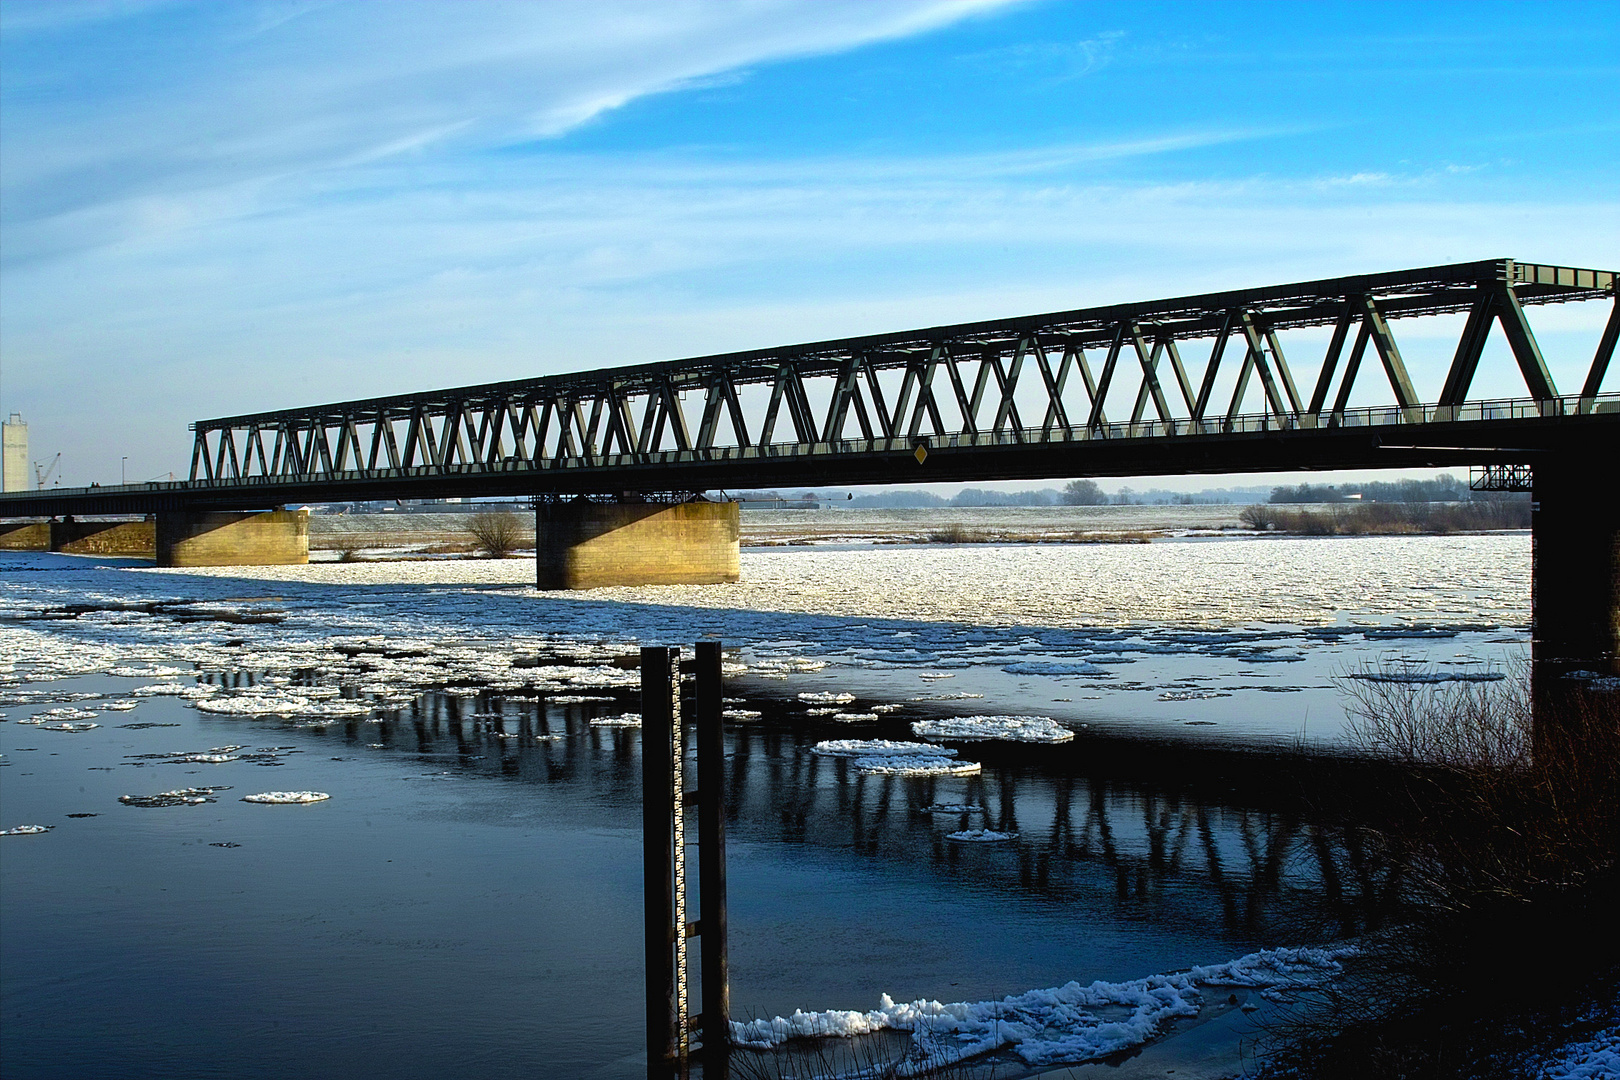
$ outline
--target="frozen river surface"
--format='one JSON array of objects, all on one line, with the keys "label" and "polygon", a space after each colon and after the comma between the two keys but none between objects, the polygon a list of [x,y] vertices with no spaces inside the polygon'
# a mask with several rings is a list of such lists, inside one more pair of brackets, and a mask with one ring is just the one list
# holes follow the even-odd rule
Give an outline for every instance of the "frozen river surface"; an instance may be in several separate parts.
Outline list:
[{"label": "frozen river surface", "polygon": [[[635,644],[725,640],[735,696],[728,733],[735,1017],[770,1018],[800,1008],[874,1010],[880,995],[967,1002],[1103,979],[1128,998],[1144,977],[1354,934],[1376,916],[1377,880],[1323,890],[1324,868],[1354,841],[1258,787],[1230,795],[1100,771],[1093,758],[1102,737],[1260,748],[1337,742],[1343,713],[1332,678],[1372,665],[1429,678],[1491,677],[1526,650],[1529,538],[1493,538],[1230,539],[1119,546],[842,546],[745,551],[738,586],[536,593],[528,560],[415,562],[187,571],[50,555],[0,554],[0,829],[39,824],[50,831],[0,839],[0,972],[6,1076],[641,1075],[639,740],[636,728],[604,723],[636,710],[636,673],[613,664]],[[947,743],[969,775],[899,776],[814,750],[823,739],[913,741],[930,724],[976,714],[1050,717],[1077,737],[1031,755],[997,743]],[[311,805],[260,805],[241,797],[270,791],[327,793]],[[984,829],[1007,839],[967,845],[948,837]],[[164,806],[119,801],[190,789]],[[1010,1062],[1042,1060],[1039,1048],[1006,1049]],[[1208,1011],[1188,982],[1177,1007]]]}]

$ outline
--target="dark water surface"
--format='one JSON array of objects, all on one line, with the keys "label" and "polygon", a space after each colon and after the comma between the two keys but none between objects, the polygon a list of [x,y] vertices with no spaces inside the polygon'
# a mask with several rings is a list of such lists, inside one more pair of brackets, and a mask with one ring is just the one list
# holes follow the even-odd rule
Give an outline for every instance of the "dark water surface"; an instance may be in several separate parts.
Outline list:
[{"label": "dark water surface", "polygon": [[[80,734],[0,723],[0,825],[53,824],[48,834],[0,838],[0,1056],[6,1077],[643,1076],[639,730],[590,727],[587,718],[636,707],[632,690],[613,703],[570,705],[426,696],[383,723],[348,722],[314,730],[282,720],[209,716],[160,696]],[[874,1008],[879,994],[973,1001],[1076,980],[1121,980],[1233,958],[1266,946],[1317,943],[1358,931],[1376,909],[1377,879],[1345,880],[1321,868],[1347,862],[1343,838],[1283,793],[1287,772],[1259,766],[1228,784],[1217,765],[1171,771],[1164,783],[1074,749],[963,749],[986,763],[982,777],[943,779],[859,777],[846,761],[808,752],[828,731],[810,729],[767,700],[764,718],[729,731],[730,877],[734,1017],[768,1016],[803,1008]],[[137,757],[237,744],[284,748],[275,763],[178,764]],[[123,806],[119,795],[228,784],[212,804],[159,808]],[[36,687],[123,695],[140,681],[96,674]],[[304,807],[241,803],[252,791],[328,791],[331,800]],[[1011,844],[961,845],[944,834],[978,824],[1021,834]],[[975,803],[978,815],[929,813],[934,803]],[[8,706],[10,722],[50,706]]]}]

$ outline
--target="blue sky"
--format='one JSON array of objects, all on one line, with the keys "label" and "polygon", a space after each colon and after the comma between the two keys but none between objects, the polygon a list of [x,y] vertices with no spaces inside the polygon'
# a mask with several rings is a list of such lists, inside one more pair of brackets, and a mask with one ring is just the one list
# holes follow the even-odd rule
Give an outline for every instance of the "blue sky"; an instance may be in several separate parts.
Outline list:
[{"label": "blue sky", "polygon": [[[1619,265],[1620,6],[1600,4],[1453,4],[729,3],[37,3],[0,0],[0,411],[25,414],[36,459],[63,451],[63,483],[116,482],[123,455],[133,480],[187,467],[190,419],[786,342],[1501,255],[1607,269]],[[1556,376],[1575,383],[1606,313],[1584,305],[1531,313]],[[1446,327],[1401,338],[1425,396],[1433,397],[1454,339]],[[1520,393],[1502,364],[1481,371],[1482,389]]]}]

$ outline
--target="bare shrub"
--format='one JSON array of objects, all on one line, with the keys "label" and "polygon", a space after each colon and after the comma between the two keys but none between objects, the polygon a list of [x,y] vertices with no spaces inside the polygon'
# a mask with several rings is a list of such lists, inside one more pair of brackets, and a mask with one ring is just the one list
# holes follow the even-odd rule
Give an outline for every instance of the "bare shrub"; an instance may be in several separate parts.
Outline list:
[{"label": "bare shrub", "polygon": [[1248,527],[1257,531],[1266,531],[1274,528],[1277,522],[1276,512],[1270,507],[1263,504],[1256,504],[1244,508],[1239,515],[1240,521]]},{"label": "bare shrub", "polygon": [[978,543],[988,542],[989,538],[983,531],[971,530],[959,524],[952,524],[941,529],[929,532],[926,538],[928,542],[945,544]]},{"label": "bare shrub", "polygon": [[1394,890],[1399,918],[1361,939],[1362,950],[1344,983],[1270,1029],[1282,1045],[1276,1068],[1261,1075],[1299,1080],[1410,1080],[1504,1075],[1505,1065],[1586,1022],[1593,1001],[1611,998],[1620,979],[1620,934],[1612,915],[1620,906],[1620,695],[1576,679],[1552,679],[1532,686],[1529,663],[1520,663],[1496,683],[1424,683],[1403,680],[1415,673],[1395,666],[1367,667],[1336,680],[1349,699],[1350,737],[1359,749],[1395,766],[1388,777],[1362,791],[1362,807],[1344,826],[1358,846],[1336,871],[1347,877],[1381,865]]},{"label": "bare shrub", "polygon": [[493,558],[506,557],[519,548],[524,538],[522,523],[518,516],[509,510],[476,513],[470,518],[465,527],[467,533],[471,536],[476,549]]}]

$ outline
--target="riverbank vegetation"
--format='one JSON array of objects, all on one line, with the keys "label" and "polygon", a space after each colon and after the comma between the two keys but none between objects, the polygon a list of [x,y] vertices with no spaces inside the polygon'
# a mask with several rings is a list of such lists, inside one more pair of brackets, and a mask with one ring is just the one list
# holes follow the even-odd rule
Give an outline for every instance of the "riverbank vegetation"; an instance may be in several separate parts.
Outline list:
[{"label": "riverbank vegetation", "polygon": [[1290,509],[1274,504],[1258,504],[1246,507],[1239,514],[1240,520],[1251,529],[1309,536],[1358,535],[1442,535],[1451,533],[1526,529],[1530,527],[1530,504],[1527,498],[1478,498],[1463,502],[1334,503],[1318,510]]},{"label": "riverbank vegetation", "polygon": [[1521,671],[1496,683],[1468,683],[1346,678],[1340,684],[1351,704],[1354,740],[1361,751],[1399,766],[1386,789],[1367,793],[1366,805],[1379,808],[1372,821],[1356,824],[1400,886],[1399,919],[1362,940],[1363,952],[1350,976],[1309,1010],[1295,1012],[1273,1031],[1281,1046],[1261,1075],[1302,1080],[1522,1076],[1534,1055],[1613,1024],[1620,969],[1620,783],[1620,695],[1578,680],[1558,680],[1555,689],[1538,688],[1536,725],[1532,728],[1530,679]]},{"label": "riverbank vegetation", "polygon": [[[1015,543],[1095,543],[1099,544],[1148,543],[1166,533],[1152,531],[1116,531],[1106,532],[1070,531],[1063,532],[1043,531],[1038,532],[969,528],[956,523],[926,533],[921,542],[936,544]],[[898,543],[918,541],[895,540]]]}]

